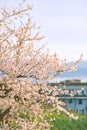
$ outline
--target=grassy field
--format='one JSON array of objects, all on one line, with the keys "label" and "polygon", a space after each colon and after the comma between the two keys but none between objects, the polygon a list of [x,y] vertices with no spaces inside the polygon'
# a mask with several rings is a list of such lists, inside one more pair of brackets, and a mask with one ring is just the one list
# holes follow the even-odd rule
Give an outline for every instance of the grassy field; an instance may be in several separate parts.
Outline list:
[{"label": "grassy field", "polygon": [[[56,112],[53,112],[51,116],[50,115],[45,118],[49,121],[47,122],[50,122],[51,126],[52,125],[54,126],[50,129],[53,130],[87,130],[87,116],[79,115],[77,116],[79,116],[78,120],[74,120],[69,118],[65,113],[61,112],[60,116],[59,114],[58,116]],[[54,121],[50,121],[51,118],[55,118],[55,120]]]}]

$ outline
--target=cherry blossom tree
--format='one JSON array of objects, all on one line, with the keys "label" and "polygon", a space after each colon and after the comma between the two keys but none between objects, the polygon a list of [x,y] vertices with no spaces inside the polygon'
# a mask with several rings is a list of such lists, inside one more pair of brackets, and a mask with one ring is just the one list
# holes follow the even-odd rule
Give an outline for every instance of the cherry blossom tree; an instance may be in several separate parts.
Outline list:
[{"label": "cherry blossom tree", "polygon": [[25,130],[41,130],[41,129],[45,130],[49,130],[51,126],[49,124],[44,118],[44,106],[46,105],[50,105],[49,113],[50,113],[56,109],[59,114],[59,111],[63,111],[67,113],[67,115],[72,116],[63,108],[64,104],[64,103],[60,101],[57,96],[60,92],[56,86],[53,87],[48,84],[50,80],[51,79],[57,74],[61,72],[70,71],[71,71],[75,70],[77,66],[80,62],[81,58],[72,66],[70,66],[64,61],[61,62],[57,54],[50,55],[48,51],[44,51],[44,45],[37,49],[35,48],[35,44],[39,44],[37,43],[45,37],[40,35],[39,31],[40,27],[35,24],[30,16],[30,11],[31,11],[33,7],[28,5],[24,8],[23,5],[19,5],[19,7],[9,11],[6,7],[1,7],[0,12],[0,73],[1,71],[2,75],[0,78],[0,110],[2,110],[1,114],[0,115],[0,121],[3,125],[2,129],[11,130],[9,129],[14,130],[14,126],[13,128],[12,123],[13,121],[15,125],[17,130],[20,128],[20,129]]}]

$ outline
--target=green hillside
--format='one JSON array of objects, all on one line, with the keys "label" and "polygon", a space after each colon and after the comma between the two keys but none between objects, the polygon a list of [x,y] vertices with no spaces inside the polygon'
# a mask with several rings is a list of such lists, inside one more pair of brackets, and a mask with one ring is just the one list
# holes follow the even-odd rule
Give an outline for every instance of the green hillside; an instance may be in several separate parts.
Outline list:
[{"label": "green hillside", "polygon": [[[50,115],[45,118],[50,122],[51,126],[52,125],[54,126],[50,129],[53,130],[87,130],[87,116],[79,115],[77,116],[79,116],[78,120],[74,120],[69,118],[65,113],[62,113],[59,115],[58,116],[56,112],[52,112],[54,113],[50,116]],[[50,121],[51,118],[55,118],[55,120],[54,121]]]}]

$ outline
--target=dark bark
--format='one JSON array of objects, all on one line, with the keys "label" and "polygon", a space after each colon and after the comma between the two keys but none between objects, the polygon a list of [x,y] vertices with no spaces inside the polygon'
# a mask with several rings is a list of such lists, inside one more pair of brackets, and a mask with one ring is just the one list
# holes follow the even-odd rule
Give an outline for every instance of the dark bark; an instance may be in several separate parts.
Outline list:
[{"label": "dark bark", "polygon": [[4,117],[9,114],[11,107],[7,108],[1,115],[0,113],[0,121],[3,121]]}]

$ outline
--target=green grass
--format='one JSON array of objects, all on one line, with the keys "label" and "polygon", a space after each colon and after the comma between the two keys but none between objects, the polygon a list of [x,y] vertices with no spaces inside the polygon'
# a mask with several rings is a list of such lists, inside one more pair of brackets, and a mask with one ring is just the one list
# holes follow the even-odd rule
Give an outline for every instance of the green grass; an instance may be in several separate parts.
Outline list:
[{"label": "green grass", "polygon": [[[65,113],[61,112],[60,116],[59,114],[58,116],[56,112],[57,111],[53,112],[51,116],[49,115],[45,117],[46,119],[47,121],[48,119],[48,123],[49,121],[51,125],[52,125],[54,126],[50,129],[53,130],[87,130],[87,116],[78,115],[79,117],[79,119],[77,120],[70,119]],[[51,118],[55,118],[55,120],[54,121],[50,121]]]}]

